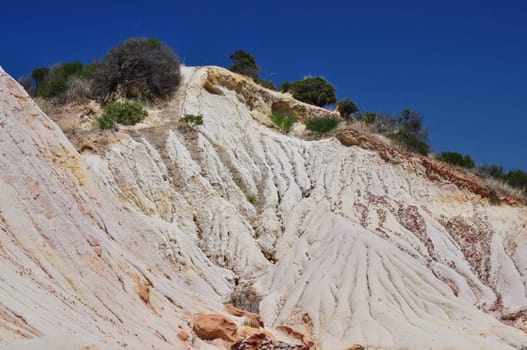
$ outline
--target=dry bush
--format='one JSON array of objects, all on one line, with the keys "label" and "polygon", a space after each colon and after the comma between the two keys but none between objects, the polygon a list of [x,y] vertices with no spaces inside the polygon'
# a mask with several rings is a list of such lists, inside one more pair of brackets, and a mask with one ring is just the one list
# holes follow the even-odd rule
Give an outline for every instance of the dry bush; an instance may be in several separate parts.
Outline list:
[{"label": "dry bush", "polygon": [[92,80],[81,77],[69,77],[66,83],[66,89],[63,94],[59,98],[62,103],[82,102],[91,99],[93,96],[93,84]]},{"label": "dry bush", "polygon": [[518,197],[522,197],[527,198],[527,195],[522,189],[513,187],[502,180],[491,177],[483,177],[489,186],[492,191],[498,194],[507,194],[512,195]]},{"label": "dry bush", "polygon": [[155,39],[135,39],[130,39],[111,49],[102,62],[96,64],[92,75],[94,82],[94,91],[99,99],[106,101],[116,94],[122,93],[128,98],[141,98],[149,100],[168,97],[176,91],[181,79],[179,59],[169,47]]}]

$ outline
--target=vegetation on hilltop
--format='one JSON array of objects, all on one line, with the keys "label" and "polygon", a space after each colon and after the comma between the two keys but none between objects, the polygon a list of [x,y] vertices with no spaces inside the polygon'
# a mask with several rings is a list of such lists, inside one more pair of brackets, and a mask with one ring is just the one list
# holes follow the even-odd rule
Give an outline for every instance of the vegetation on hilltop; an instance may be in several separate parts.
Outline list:
[{"label": "vegetation on hilltop", "polygon": [[473,169],[476,165],[473,159],[468,155],[464,155],[457,152],[441,152],[436,156],[436,160],[437,159],[455,166],[457,166],[469,169]]},{"label": "vegetation on hilltop", "polygon": [[229,69],[234,72],[244,75],[254,80],[255,82],[264,87],[272,90],[276,90],[276,87],[272,81],[267,80],[260,78],[260,67],[256,64],[256,60],[254,56],[247,52],[243,50],[236,50],[228,57],[233,61],[233,65]]},{"label": "vegetation on hilltop", "polygon": [[132,38],[112,48],[102,61],[91,64],[87,64],[77,61],[57,64],[51,67],[40,67],[33,70],[30,77],[23,77],[19,80],[31,96],[52,99],[58,104],[81,101],[88,98],[95,98],[105,103],[105,102],[121,97],[151,100],[167,97],[174,93],[179,85],[181,77],[179,60],[173,50],[157,39],[144,39]]},{"label": "vegetation on hilltop", "polygon": [[337,109],[341,117],[346,120],[351,120],[354,113],[358,112],[360,110],[357,106],[351,99],[347,98],[338,102],[337,107]]},{"label": "vegetation on hilltop", "polygon": [[141,98],[149,100],[168,97],[174,93],[179,85],[181,78],[179,60],[173,50],[158,40],[154,39],[138,39],[134,38],[127,40],[118,46],[111,48],[109,52],[104,58],[102,62],[96,64],[92,77],[94,84],[94,93],[101,101],[107,101],[115,94],[123,95],[128,98]]},{"label": "vegetation on hilltop", "polygon": [[[177,89],[181,81],[180,62],[173,50],[159,40],[150,38],[145,39],[131,38],[110,49],[102,61],[87,64],[77,61],[56,64],[50,67],[39,67],[33,70],[30,75],[21,77],[19,81],[32,97],[38,97],[48,105],[61,105],[67,103],[98,99],[104,106],[104,112],[96,121],[102,129],[114,128],[116,123],[131,125],[143,120],[148,114],[139,100],[151,102],[171,96]],[[322,77],[310,77],[294,82],[282,82],[281,92],[289,92],[298,100],[321,107],[337,103],[336,108],[342,119],[349,122],[356,120],[365,124],[370,131],[387,136],[397,145],[409,151],[427,156],[432,151],[421,113],[407,108],[394,116],[368,111],[361,113],[356,103],[347,97],[338,102],[335,88]],[[527,173],[518,169],[513,169],[506,172],[499,165],[478,165],[470,156],[451,151],[439,153],[435,159],[473,171],[480,176],[500,181],[527,194]],[[229,57],[234,61],[229,70],[249,77],[264,87],[276,90],[274,83],[260,78],[261,69],[257,64],[254,56],[243,50],[235,50]],[[312,118],[305,121],[306,129],[319,134],[324,134],[336,128],[341,121],[337,116],[333,118]],[[293,116],[283,113],[275,113],[269,116],[273,123],[284,133],[288,133],[296,120]],[[179,120],[194,127],[203,123],[202,116],[187,115]]]},{"label": "vegetation on hilltop", "polygon": [[88,99],[98,99],[104,106],[104,113],[97,120],[99,127],[103,129],[113,128],[118,123],[129,125],[134,124],[144,119],[147,114],[142,104],[137,101],[115,102],[122,98],[152,101],[169,97],[175,92],[179,85],[181,79],[179,59],[173,50],[157,39],[145,39],[131,38],[112,48],[102,61],[91,64],[85,64],[77,61],[58,64],[51,67],[41,67],[34,69],[30,77],[22,77],[20,81],[31,96],[42,98],[56,105],[73,102],[78,102]]},{"label": "vegetation on hilltop", "polygon": [[322,77],[310,77],[291,83],[286,83],[282,84],[282,91],[287,92],[291,92],[295,99],[317,106],[322,107],[335,103],[337,100],[335,88]]}]

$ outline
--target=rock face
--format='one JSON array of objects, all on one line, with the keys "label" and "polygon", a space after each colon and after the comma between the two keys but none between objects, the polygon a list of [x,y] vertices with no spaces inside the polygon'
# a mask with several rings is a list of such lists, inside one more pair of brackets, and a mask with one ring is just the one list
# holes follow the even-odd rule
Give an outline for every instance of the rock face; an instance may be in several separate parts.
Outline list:
[{"label": "rock face", "polygon": [[[242,304],[253,305],[271,331],[284,324],[313,339],[321,349],[347,349],[353,346],[376,349],[521,349],[527,345],[526,323],[527,291],[527,209],[522,202],[496,204],[483,193],[462,184],[445,169],[430,172],[438,167],[386,147],[383,151],[356,136],[344,146],[338,139],[307,141],[278,133],[266,117],[274,109],[294,111],[301,119],[332,114],[328,111],[296,102],[288,95],[265,90],[245,78],[216,67],[184,68],[182,86],[173,100],[140,124],[117,133],[93,132],[76,141],[77,150],[59,128],[35,105],[16,82],[0,70],[0,348],[57,348],[61,348],[132,349],[214,348],[221,345],[198,338],[182,340],[178,333],[192,334],[193,314],[225,314],[223,303],[235,296]],[[177,120],[187,114],[203,115],[203,126],[186,127]],[[249,203],[247,195],[254,195],[257,199]]]}]

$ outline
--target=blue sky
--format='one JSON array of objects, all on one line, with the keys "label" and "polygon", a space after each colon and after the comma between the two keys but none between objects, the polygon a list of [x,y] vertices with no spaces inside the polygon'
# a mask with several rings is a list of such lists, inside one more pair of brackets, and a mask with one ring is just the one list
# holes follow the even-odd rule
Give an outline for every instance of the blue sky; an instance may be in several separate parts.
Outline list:
[{"label": "blue sky", "polygon": [[279,83],[300,79],[307,75],[322,75],[336,87],[339,98],[352,98],[362,110],[393,113],[405,108],[411,108],[423,113],[434,151],[456,151],[469,154],[479,163],[492,163],[527,170],[527,137],[527,1],[514,0],[490,1],[397,1],[393,0],[377,1],[248,1],[98,1],[83,2],[63,1],[18,1],[4,2],[0,15],[3,31],[0,37],[0,65],[16,78],[39,66],[74,60],[89,62],[103,57],[109,48],[130,37],[156,37],[174,48],[183,62],[188,65],[230,65],[229,54],[236,49],[244,49],[254,55],[262,69],[262,77]]}]

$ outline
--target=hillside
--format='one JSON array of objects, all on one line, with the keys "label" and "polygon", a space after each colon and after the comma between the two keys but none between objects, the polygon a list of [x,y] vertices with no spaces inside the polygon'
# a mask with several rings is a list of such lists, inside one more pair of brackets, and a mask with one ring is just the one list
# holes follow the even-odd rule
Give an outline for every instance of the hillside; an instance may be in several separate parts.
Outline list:
[{"label": "hillside", "polygon": [[[9,349],[146,349],[208,349],[229,347],[229,342],[201,340],[193,330],[193,315],[200,312],[222,314],[242,326],[244,319],[227,314],[225,302],[260,314],[269,332],[290,345],[300,343],[280,330],[280,325],[290,326],[313,338],[319,349],[348,349],[357,344],[369,349],[521,349],[527,347],[527,206],[509,199],[496,204],[470,176],[453,169],[431,175],[430,166],[415,157],[369,141],[341,143],[337,138],[310,140],[300,137],[303,131],[294,129],[291,137],[278,133],[266,116],[273,110],[287,110],[301,119],[333,113],[295,101],[290,96],[265,89],[240,76],[218,67],[183,67],[183,84],[170,102],[133,127],[125,127],[117,132],[81,131],[68,139],[60,128],[43,113],[16,82],[0,69],[0,280],[0,345]],[[186,114],[203,115],[203,126],[190,127],[177,121]],[[189,340],[177,335],[184,331]]]}]

